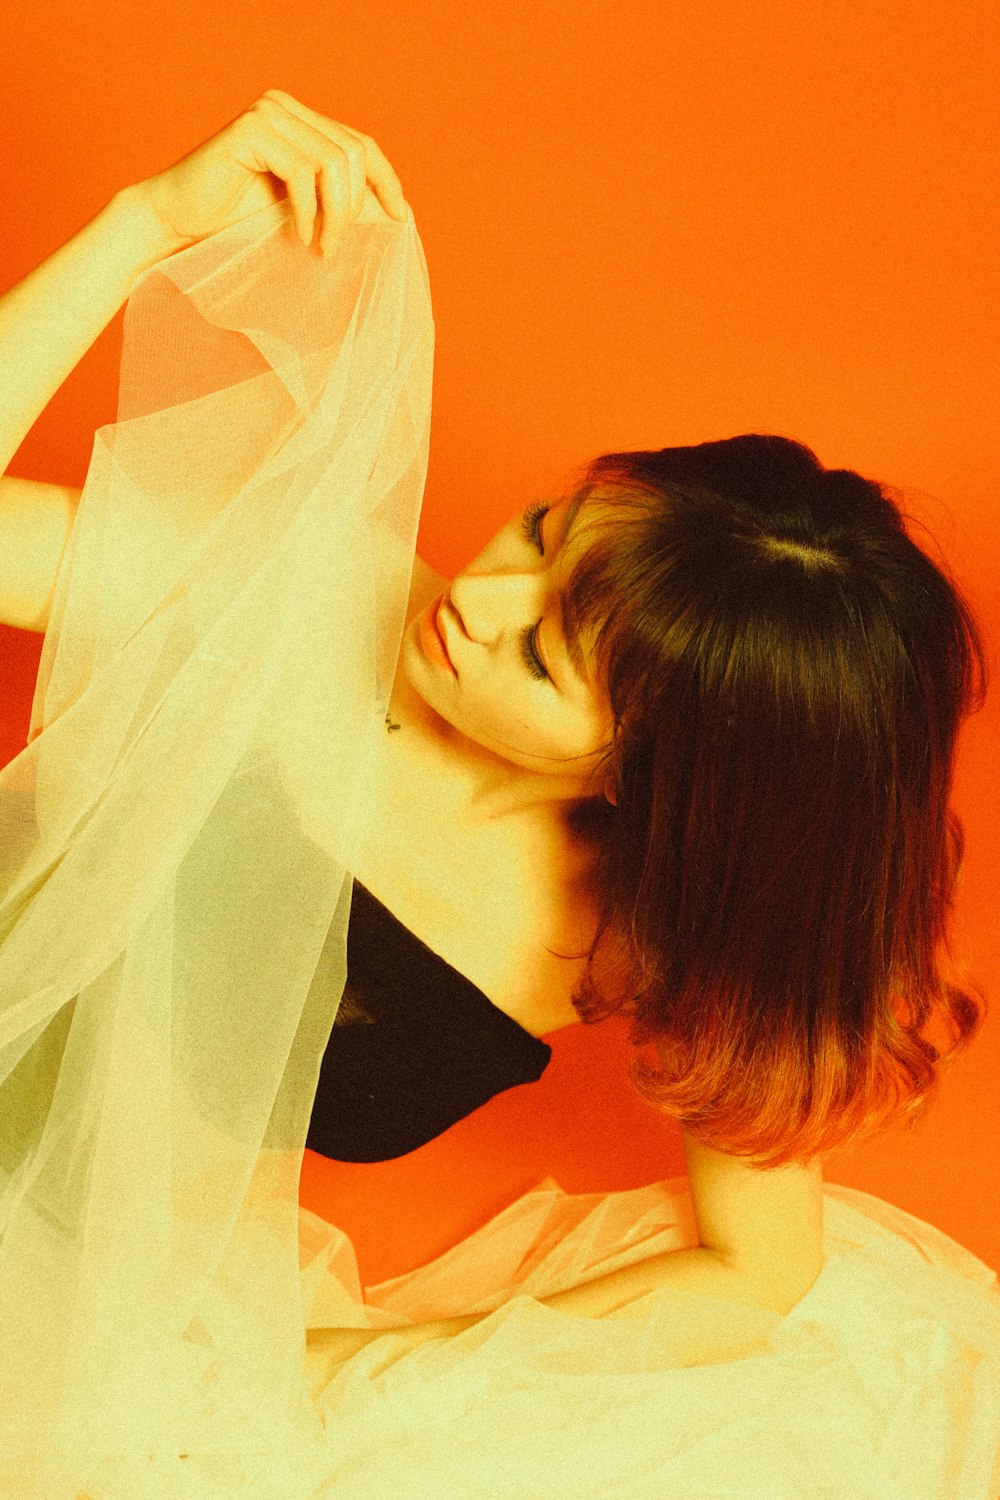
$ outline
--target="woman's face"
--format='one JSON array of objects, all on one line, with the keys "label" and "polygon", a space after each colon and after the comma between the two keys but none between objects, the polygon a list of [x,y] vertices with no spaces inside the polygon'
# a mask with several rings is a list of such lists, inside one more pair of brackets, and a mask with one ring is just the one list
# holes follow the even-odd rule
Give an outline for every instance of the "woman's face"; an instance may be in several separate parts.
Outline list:
[{"label": "woman's face", "polygon": [[[533,775],[521,778],[530,797],[554,801],[602,794],[604,787],[597,778],[588,779],[611,742],[613,721],[605,687],[592,676],[592,661],[585,655],[575,662],[568,648],[561,615],[561,600],[566,581],[581,553],[584,527],[577,522],[578,499],[547,506],[536,504],[511,519],[437,598],[410,622],[404,638],[403,667],[413,688],[438,715],[472,744],[454,747],[466,755],[476,746]],[[451,664],[436,645],[436,618]],[[591,496],[586,507],[589,513],[597,505]]]}]

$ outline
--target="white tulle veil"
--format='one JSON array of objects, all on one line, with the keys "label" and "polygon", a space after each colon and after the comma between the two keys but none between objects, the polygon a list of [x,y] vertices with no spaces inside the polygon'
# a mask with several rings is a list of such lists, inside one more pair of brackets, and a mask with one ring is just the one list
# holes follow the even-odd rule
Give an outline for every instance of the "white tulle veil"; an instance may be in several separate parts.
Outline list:
[{"label": "white tulle veil", "polygon": [[[434,334],[426,265],[414,223],[388,219],[371,193],[331,263],[302,247],[285,201],[169,258],[140,278],[126,308],[118,421],[97,431],[83,495],[57,581],[25,750],[0,773],[0,1500],[468,1500],[654,1500],[698,1494],[984,1500],[1000,1482],[1000,1293],[995,1272],[933,1226],[858,1190],[826,1185],[823,1273],[790,1313],[663,1285],[600,1320],[540,1305],[557,1291],[699,1241],[686,1180],[583,1196],[545,1182],[429,1264],[363,1292],[348,1237],[299,1204],[300,1168],[320,1067],[343,987],[353,867],[372,820],[370,754],[382,727],[400,647],[428,452]],[[313,1388],[305,1331],[339,1326],[385,1329],[454,1313],[478,1319],[465,1333],[406,1352],[404,1335],[374,1341]],[[711,1355],[696,1360],[672,1332],[688,1323],[709,1336]]]},{"label": "white tulle veil", "polygon": [[428,454],[434,336],[426,264],[413,220],[391,221],[370,193],[331,263],[301,246],[286,199],[169,258],[140,277],[126,309],[117,423],[99,428],[45,636],[27,747],[0,776],[0,1494],[52,1500],[291,1495],[315,1414],[303,1393],[304,1309],[297,1236],[299,1171],[319,1066],[343,986],[352,863],[369,814],[367,771],[373,735],[381,733],[400,643]]}]

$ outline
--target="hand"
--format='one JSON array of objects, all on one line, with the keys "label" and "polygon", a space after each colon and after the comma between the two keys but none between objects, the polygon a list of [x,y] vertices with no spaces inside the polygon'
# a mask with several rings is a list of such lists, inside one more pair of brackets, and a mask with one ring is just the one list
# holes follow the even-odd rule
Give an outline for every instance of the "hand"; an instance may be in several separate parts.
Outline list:
[{"label": "hand", "polygon": [[169,168],[134,186],[158,219],[175,250],[225,228],[271,204],[289,197],[299,234],[306,246],[312,244],[318,213],[322,212],[321,251],[327,258],[335,252],[341,230],[360,215],[368,183],[389,215],[404,221],[408,212],[399,178],[373,139],[311,110],[286,93],[269,89],[239,117]]}]

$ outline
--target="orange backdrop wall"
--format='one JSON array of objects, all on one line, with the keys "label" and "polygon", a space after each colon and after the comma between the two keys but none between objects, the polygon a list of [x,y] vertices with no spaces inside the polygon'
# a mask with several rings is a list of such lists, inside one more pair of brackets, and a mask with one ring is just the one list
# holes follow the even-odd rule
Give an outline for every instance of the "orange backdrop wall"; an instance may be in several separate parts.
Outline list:
[{"label": "orange backdrop wall", "polygon": [[[500,523],[599,452],[692,443],[754,430],[805,440],[827,466],[848,466],[901,488],[906,510],[930,530],[985,623],[995,662],[1000,505],[996,179],[1000,41],[994,0],[851,0],[837,4],[552,0],[510,3],[230,0],[145,8],[129,0],[34,0],[5,31],[2,60],[2,287],[11,286],[87,221],[117,189],[172,163],[273,87],[375,137],[399,172],[428,257],[437,335],[432,445],[418,551],[440,572],[456,573]],[[412,1156],[377,1166],[337,1166],[306,1152],[301,1200],[351,1232],[368,1283],[421,1263],[547,1175],[574,1192],[634,1186],[684,1171],[678,1131],[630,1092],[620,1036],[612,1028],[572,1026],[550,1038],[556,1054],[541,1084],[509,1092]],[[955,934],[993,1008],[981,1038],[948,1076],[928,1120],[827,1161],[826,1178],[871,1191],[934,1223],[1000,1268],[997,1097],[1000,1081],[997,792],[998,686],[963,734],[954,797],[968,840]],[[115,420],[120,314],[50,404],[9,467],[13,474],[83,485],[95,426]],[[0,628],[3,761],[24,747],[42,637]]]}]

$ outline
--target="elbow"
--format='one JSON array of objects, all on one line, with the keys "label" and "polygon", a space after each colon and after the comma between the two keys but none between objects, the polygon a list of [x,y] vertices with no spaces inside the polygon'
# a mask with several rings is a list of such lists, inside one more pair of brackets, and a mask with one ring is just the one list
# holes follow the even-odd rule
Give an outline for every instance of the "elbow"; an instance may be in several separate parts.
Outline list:
[{"label": "elbow", "polygon": [[750,1257],[719,1252],[719,1258],[754,1290],[755,1300],[785,1316],[801,1301],[816,1283],[825,1263],[825,1256],[821,1250],[806,1257],[801,1256],[777,1262],[772,1259],[766,1262]]},{"label": "elbow", "polygon": [[765,1170],[744,1158],[724,1154],[683,1131],[684,1147],[700,1245],[713,1250],[721,1260],[743,1279],[748,1289],[766,1300],[766,1304],[785,1314],[815,1285],[824,1265],[823,1182],[821,1158]]}]

